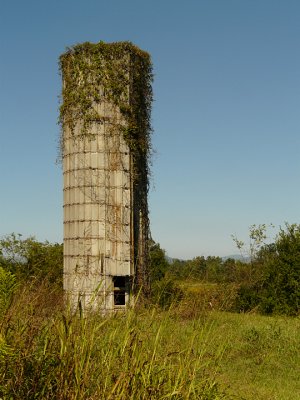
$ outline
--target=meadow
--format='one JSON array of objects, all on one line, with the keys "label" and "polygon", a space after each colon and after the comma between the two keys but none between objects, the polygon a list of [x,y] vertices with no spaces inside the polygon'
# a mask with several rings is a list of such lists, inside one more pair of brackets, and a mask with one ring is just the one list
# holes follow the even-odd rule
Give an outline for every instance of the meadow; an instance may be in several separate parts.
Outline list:
[{"label": "meadow", "polygon": [[200,399],[291,400],[300,399],[299,371],[300,367],[300,330],[299,317],[262,316],[251,313],[239,314],[211,309],[190,296],[185,297],[164,309],[156,305],[140,305],[124,314],[116,314],[105,318],[98,315],[84,316],[78,309],[76,314],[64,308],[62,290],[46,282],[20,286],[15,289],[14,296],[3,305],[0,323],[0,399],[91,399]]},{"label": "meadow", "polygon": [[300,226],[293,225],[281,233],[275,246],[261,248],[250,264],[216,257],[199,257],[186,261],[178,260],[168,263],[160,246],[154,243],[150,249],[150,268],[152,284],[152,294],[150,299],[135,298],[135,305],[126,312],[103,316],[100,311],[92,314],[83,314],[79,301],[77,310],[70,310],[66,305],[62,288],[63,245],[37,242],[34,238],[23,239],[20,235],[13,234],[0,240],[0,400],[122,400],[189,399],[216,400],[223,399],[254,400],[300,400],[300,292],[299,272],[300,260]]}]

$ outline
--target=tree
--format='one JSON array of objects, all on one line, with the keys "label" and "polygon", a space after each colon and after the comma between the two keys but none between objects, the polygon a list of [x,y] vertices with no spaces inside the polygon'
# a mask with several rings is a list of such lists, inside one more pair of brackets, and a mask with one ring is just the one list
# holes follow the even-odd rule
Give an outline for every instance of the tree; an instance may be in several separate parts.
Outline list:
[{"label": "tree", "polygon": [[267,248],[262,249],[261,255],[265,263],[262,287],[260,295],[260,308],[263,313],[275,313],[291,315],[298,315],[300,312],[300,225],[294,224],[286,224],[285,229],[281,228],[274,245]]},{"label": "tree", "polygon": [[152,241],[150,245],[150,274],[152,286],[152,301],[156,304],[163,308],[168,308],[172,305],[176,303],[182,298],[183,294],[182,290],[180,288],[176,283],[175,278],[176,278],[173,274],[169,274],[170,266],[166,258],[165,251],[161,248],[159,243]]},{"label": "tree", "polygon": [[57,282],[62,284],[63,266],[63,245],[58,243],[52,244],[47,241],[43,242],[38,242],[33,236],[26,239],[22,239],[22,235],[13,233],[13,234],[6,236],[0,240],[0,266],[5,270],[14,274],[18,280],[33,278],[42,279],[46,278],[52,283]]},{"label": "tree", "polygon": [[149,248],[150,262],[150,277],[152,282],[163,279],[168,269],[169,265],[168,261],[166,260],[165,251],[161,248],[159,243],[155,243],[154,241],[151,241]]},{"label": "tree", "polygon": [[240,310],[247,311],[256,308],[261,312],[265,314],[273,314],[298,315],[300,312],[300,225],[294,224],[286,224],[285,228],[281,228],[273,243],[269,244],[264,244],[265,235],[261,236],[262,240],[255,242],[255,250],[252,254],[251,262],[249,265],[251,273],[247,280],[241,284],[238,294],[236,307]]}]

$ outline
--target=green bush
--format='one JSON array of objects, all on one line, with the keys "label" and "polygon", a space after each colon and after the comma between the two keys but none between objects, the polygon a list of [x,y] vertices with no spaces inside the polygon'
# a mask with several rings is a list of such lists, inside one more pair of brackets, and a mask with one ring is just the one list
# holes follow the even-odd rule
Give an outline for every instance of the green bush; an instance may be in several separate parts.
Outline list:
[{"label": "green bush", "polygon": [[150,274],[151,282],[154,282],[163,279],[168,269],[169,265],[168,261],[166,260],[165,251],[161,248],[159,243],[155,243],[153,240],[149,245],[150,270]]},{"label": "green bush", "polygon": [[13,294],[17,286],[16,278],[15,277],[11,272],[7,271],[5,271],[1,266],[0,268],[0,315],[2,315],[6,312],[10,305],[12,300]]},{"label": "green bush", "polygon": [[259,295],[258,290],[255,284],[243,283],[243,285],[242,283],[237,291],[237,294],[235,303],[233,307],[233,310],[239,312],[248,312],[253,310],[258,306],[259,302]]},{"label": "green bush", "polygon": [[247,280],[241,283],[235,305],[235,309],[241,311],[249,311],[255,308],[263,314],[299,315],[300,311],[300,225],[292,224],[293,225],[286,224],[285,229],[281,228],[279,233],[276,238],[275,242],[269,245],[263,245],[255,255],[255,259],[248,265],[252,272]]},{"label": "green bush", "polygon": [[281,229],[275,243],[274,249],[272,249],[272,256],[267,258],[264,267],[264,273],[262,287],[260,295],[260,308],[262,312],[268,314],[272,313],[290,315],[298,315],[300,312],[300,225],[293,224],[293,225],[286,224],[286,229]]},{"label": "green bush", "polygon": [[154,303],[158,305],[164,309],[166,309],[173,305],[177,304],[183,297],[183,292],[179,286],[171,279],[167,277],[165,278],[154,282],[152,286],[152,299]]},{"label": "green bush", "polygon": [[33,236],[22,240],[22,235],[11,234],[11,235],[6,236],[0,240],[0,266],[4,269],[14,274],[18,280],[36,279],[40,281],[46,278],[50,283],[57,283],[62,286],[63,266],[63,244],[52,244],[47,241],[43,242],[38,242]]}]

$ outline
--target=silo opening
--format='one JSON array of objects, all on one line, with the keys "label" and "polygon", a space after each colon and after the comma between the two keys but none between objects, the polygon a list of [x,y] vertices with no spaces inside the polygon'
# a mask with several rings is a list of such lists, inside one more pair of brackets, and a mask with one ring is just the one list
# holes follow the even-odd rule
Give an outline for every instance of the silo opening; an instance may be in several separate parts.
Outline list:
[{"label": "silo opening", "polygon": [[114,289],[114,306],[125,306],[126,304],[126,286],[128,286],[126,281],[127,281],[126,276],[115,276],[113,277]]}]

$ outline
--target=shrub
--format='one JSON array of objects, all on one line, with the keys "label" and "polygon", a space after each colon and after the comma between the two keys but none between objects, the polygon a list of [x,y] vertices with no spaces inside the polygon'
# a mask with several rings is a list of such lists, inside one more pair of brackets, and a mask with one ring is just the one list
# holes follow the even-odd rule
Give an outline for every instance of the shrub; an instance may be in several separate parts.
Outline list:
[{"label": "shrub", "polygon": [[298,315],[300,311],[300,225],[292,224],[286,224],[285,229],[281,228],[274,243],[267,245],[262,245],[260,249],[255,253],[255,257],[248,266],[252,271],[250,278],[243,282],[241,284],[236,301],[235,309],[242,311],[249,311],[255,308],[263,314],[271,314]]},{"label": "shrub", "polygon": [[11,235],[6,236],[0,240],[0,266],[6,270],[11,272],[16,276],[17,280],[24,280],[35,278],[42,280],[46,278],[52,283],[57,283],[62,286],[63,266],[63,245],[58,243],[52,244],[47,241],[43,242],[38,242],[33,236],[26,239],[22,239],[22,235],[11,234]]},{"label": "shrub", "polygon": [[275,249],[272,249],[272,257],[267,258],[264,268],[264,272],[262,288],[260,295],[260,308],[262,312],[268,314],[273,313],[291,315],[298,315],[300,311],[300,225],[293,224],[293,225],[286,224],[286,229],[281,229],[275,243]]},{"label": "shrub", "polygon": [[166,309],[173,305],[177,304],[183,297],[183,292],[180,287],[176,284],[174,280],[167,277],[165,278],[154,282],[152,286],[152,299],[154,303],[158,305],[164,309]]},{"label": "shrub", "polygon": [[1,266],[0,268],[0,315],[2,315],[6,312],[10,305],[12,300],[13,294],[17,286],[16,278],[15,277],[11,272],[7,271],[5,271]]}]

